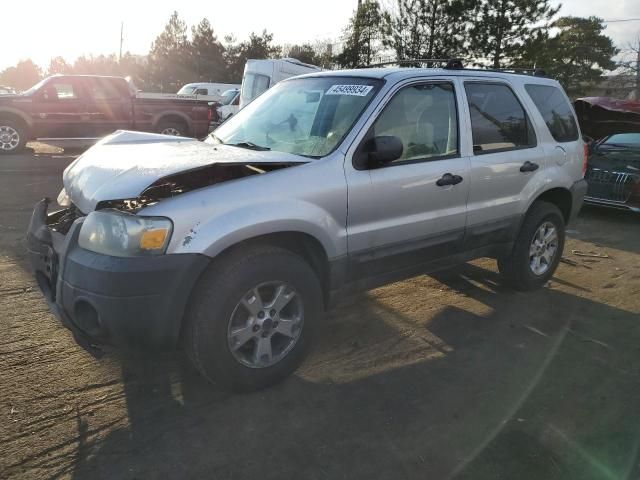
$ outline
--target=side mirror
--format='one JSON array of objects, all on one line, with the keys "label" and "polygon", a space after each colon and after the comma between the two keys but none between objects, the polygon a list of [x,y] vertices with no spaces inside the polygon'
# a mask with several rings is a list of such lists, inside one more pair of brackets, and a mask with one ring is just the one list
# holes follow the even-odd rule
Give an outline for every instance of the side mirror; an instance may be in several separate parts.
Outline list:
[{"label": "side mirror", "polygon": [[361,169],[370,169],[382,167],[401,157],[403,152],[403,145],[401,139],[395,136],[378,136],[369,139],[365,142],[356,156],[356,168]]}]

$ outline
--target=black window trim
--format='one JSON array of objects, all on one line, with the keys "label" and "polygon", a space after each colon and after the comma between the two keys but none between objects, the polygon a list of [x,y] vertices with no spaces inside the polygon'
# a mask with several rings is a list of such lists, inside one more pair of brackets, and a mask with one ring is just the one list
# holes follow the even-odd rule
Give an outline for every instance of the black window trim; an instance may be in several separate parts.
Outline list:
[{"label": "black window trim", "polygon": [[[421,79],[408,83],[402,84],[390,94],[377,116],[370,125],[355,151],[352,157],[352,164],[354,169],[362,171],[373,170],[377,170],[391,167],[431,162],[450,159],[461,158],[460,119],[460,111],[458,102],[457,91],[454,79],[435,79],[431,80]],[[372,138],[372,130],[378,120],[385,111],[390,102],[395,98],[398,93],[406,88],[418,85],[433,84],[442,84],[444,83],[448,84],[452,87],[456,110],[457,144],[457,153],[452,154],[398,161],[394,161],[378,167],[361,167],[357,165],[356,158],[361,149],[368,140]]]},{"label": "black window trim", "polygon": [[527,83],[524,85],[524,89],[535,107],[542,118],[544,123],[546,127],[554,141],[558,143],[571,143],[579,141],[581,137],[581,134],[579,124],[576,113],[570,101],[566,97],[565,100],[566,101],[576,126],[576,138],[571,140],[557,140],[554,135],[546,121],[544,116],[527,88],[529,86],[555,88],[562,96],[563,92],[559,87],[553,85],[549,85],[538,83]]},{"label": "black window trim", "polygon": [[[477,156],[515,151],[530,149],[538,147],[538,133],[535,129],[535,124],[531,120],[531,115],[515,91],[509,83],[503,81],[495,80],[486,81],[473,79],[475,80],[465,80],[463,81],[469,116],[469,119],[471,128],[469,133],[471,137],[472,145],[472,156]],[[498,85],[507,87],[512,93],[524,112],[527,121],[527,125],[530,125],[534,135],[534,144],[523,146],[509,147],[484,151],[475,151],[473,140],[473,126],[471,116],[471,109],[467,94],[466,85],[471,83],[489,85]]]}]

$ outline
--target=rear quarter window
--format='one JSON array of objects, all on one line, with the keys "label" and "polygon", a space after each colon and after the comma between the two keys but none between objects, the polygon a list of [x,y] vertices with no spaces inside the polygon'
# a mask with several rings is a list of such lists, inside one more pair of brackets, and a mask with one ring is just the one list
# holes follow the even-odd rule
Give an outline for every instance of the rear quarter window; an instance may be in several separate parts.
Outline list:
[{"label": "rear quarter window", "polygon": [[551,134],[556,141],[561,142],[570,142],[578,140],[579,133],[576,121],[571,107],[560,89],[554,86],[529,84],[525,86],[528,93],[544,120]]}]

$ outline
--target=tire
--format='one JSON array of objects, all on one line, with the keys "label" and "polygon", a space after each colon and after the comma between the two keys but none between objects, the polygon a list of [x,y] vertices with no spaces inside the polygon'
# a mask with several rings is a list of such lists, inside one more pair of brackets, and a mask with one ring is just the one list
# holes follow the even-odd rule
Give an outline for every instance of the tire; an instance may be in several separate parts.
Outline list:
[{"label": "tire", "polygon": [[189,137],[189,132],[188,127],[184,123],[175,121],[162,121],[158,124],[157,129],[158,133],[168,135],[185,137]]},{"label": "tire", "polygon": [[[559,208],[549,202],[537,201],[531,207],[522,225],[510,255],[498,259],[498,268],[508,285],[519,291],[529,291],[538,289],[545,285],[554,274],[562,255],[565,241],[565,225],[564,218]],[[557,235],[556,246],[549,260],[543,259],[537,254],[533,253],[539,243],[539,237],[534,237],[541,231],[541,237],[551,234],[551,230],[542,228],[546,225],[552,225]],[[538,273],[535,272],[535,257],[538,257]],[[552,242],[550,241],[545,253],[549,253]],[[540,251],[544,252],[545,248],[540,245]],[[538,242],[535,246],[534,241]]]},{"label": "tire", "polygon": [[10,119],[0,119],[0,154],[17,154],[24,150],[24,148],[27,142],[28,132],[27,128],[20,122]]},{"label": "tire", "polygon": [[[308,353],[317,323],[323,309],[321,289],[318,279],[311,267],[300,257],[286,250],[269,246],[257,246],[248,251],[236,250],[213,264],[202,276],[191,298],[185,321],[184,340],[186,352],[194,365],[208,380],[229,390],[245,392],[260,390],[281,381],[296,370]],[[252,314],[241,304],[243,297],[249,303],[253,298],[254,287],[262,285],[258,290],[263,304],[269,304],[272,281],[275,292],[276,285],[285,284],[284,291],[289,294],[294,293],[281,310],[282,317],[273,314],[273,310],[265,317],[265,311]],[[292,312],[300,310],[301,303],[302,320],[292,335],[297,335],[295,340],[278,332],[286,322],[285,317],[296,318]],[[269,342],[271,356],[261,355],[256,342]],[[250,332],[234,336],[233,332]],[[289,323],[290,333],[295,330]],[[277,360],[278,352],[284,355]],[[232,343],[240,346],[232,348]]]}]

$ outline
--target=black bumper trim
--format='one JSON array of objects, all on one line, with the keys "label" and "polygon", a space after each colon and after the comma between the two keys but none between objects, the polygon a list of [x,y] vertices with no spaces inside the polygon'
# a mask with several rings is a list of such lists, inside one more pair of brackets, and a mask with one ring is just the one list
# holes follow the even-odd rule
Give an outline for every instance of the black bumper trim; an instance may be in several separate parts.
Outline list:
[{"label": "black bumper trim", "polygon": [[47,213],[48,199],[43,199],[35,207],[27,235],[28,252],[37,281],[52,311],[66,328],[70,329],[77,343],[98,359],[102,352],[98,345],[107,344],[119,347],[133,347],[172,348],[177,343],[185,310],[192,291],[200,275],[210,263],[210,258],[200,254],[181,254],[128,258],[113,257],[99,254],[80,248],[77,241],[83,219],[76,220],[65,236],[48,229]]}]

